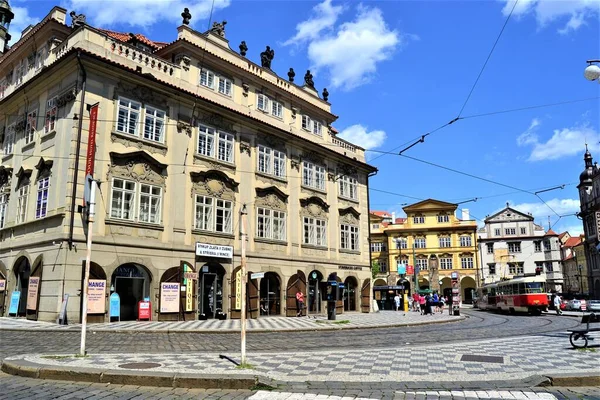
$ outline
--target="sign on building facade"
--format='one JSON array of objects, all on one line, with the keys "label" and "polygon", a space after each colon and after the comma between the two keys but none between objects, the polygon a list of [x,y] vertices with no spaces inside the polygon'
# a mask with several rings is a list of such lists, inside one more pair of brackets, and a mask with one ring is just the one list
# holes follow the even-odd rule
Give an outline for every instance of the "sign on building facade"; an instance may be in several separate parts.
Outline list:
[{"label": "sign on building facade", "polygon": [[209,244],[197,242],[196,245],[196,256],[229,259],[233,258],[233,246],[226,246]]},{"label": "sign on building facade", "polygon": [[106,289],[106,280],[94,280],[90,279],[88,287],[88,295],[87,314],[105,314],[105,307],[106,303],[105,299]]}]

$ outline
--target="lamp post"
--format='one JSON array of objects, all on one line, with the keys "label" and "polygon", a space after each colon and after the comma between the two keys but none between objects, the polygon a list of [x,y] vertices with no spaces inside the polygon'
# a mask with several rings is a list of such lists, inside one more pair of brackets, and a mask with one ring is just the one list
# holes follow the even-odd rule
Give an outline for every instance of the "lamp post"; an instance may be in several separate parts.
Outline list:
[{"label": "lamp post", "polygon": [[600,63],[600,60],[596,59],[597,60],[589,60],[585,61],[589,64],[585,69],[584,72],[584,76],[587,80],[592,81],[598,81],[600,84],[600,66],[596,64]]},{"label": "lamp post", "polygon": [[583,294],[582,274],[582,265],[580,264],[578,265],[579,277],[579,289],[580,294]]}]

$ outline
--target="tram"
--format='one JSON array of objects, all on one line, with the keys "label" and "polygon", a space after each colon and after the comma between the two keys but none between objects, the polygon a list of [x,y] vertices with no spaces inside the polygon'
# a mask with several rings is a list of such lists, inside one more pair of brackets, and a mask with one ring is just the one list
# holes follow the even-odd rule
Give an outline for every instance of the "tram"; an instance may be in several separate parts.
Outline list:
[{"label": "tram", "polygon": [[537,275],[532,276],[524,276],[516,277],[512,279],[486,285],[478,289],[478,307],[483,310],[495,310],[503,312],[526,312],[536,315],[540,315],[542,311],[546,311],[548,307],[548,300],[545,290],[545,280]]}]

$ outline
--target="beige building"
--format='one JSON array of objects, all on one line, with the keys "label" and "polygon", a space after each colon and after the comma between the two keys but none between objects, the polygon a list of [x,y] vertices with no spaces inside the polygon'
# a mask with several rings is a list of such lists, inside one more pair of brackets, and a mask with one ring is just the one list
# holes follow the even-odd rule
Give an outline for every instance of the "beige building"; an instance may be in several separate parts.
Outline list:
[{"label": "beige building", "polygon": [[[393,298],[400,285],[411,294],[415,286],[415,271],[417,275],[419,289],[436,291],[451,298],[452,294],[451,273],[456,272],[459,276],[461,301],[467,303],[472,301],[477,284],[479,268],[476,231],[478,226],[475,220],[471,220],[468,210],[461,210],[461,218],[456,217],[457,205],[433,199],[428,199],[403,208],[407,218],[392,218],[394,223],[381,223],[381,217],[371,211],[371,242],[372,260],[385,265],[374,281],[374,297],[378,302],[380,308],[391,309]],[[406,274],[398,274],[399,265],[401,271],[406,267]]]},{"label": "beige building", "polygon": [[3,313],[48,321],[56,321],[67,294],[67,319],[76,322],[80,318],[82,281],[88,226],[83,209],[87,172],[100,181],[93,232],[89,316],[92,321],[108,321],[110,292],[118,293],[120,304],[111,311],[123,320],[138,318],[138,303],[146,298],[152,302],[152,319],[239,318],[240,262],[242,210],[247,211],[247,248],[249,277],[248,290],[250,316],[297,314],[296,292],[301,291],[307,296],[307,312],[324,312],[324,285],[329,276],[345,284],[343,301],[338,301],[338,310],[369,310],[370,276],[368,238],[367,180],[377,170],[365,163],[364,149],[338,138],[330,126],[336,119],[325,92],[320,98],[308,73],[302,83],[277,76],[269,67],[273,54],[261,52],[261,66],[249,60],[242,44],[239,53],[233,50],[220,23],[204,34],[193,30],[185,22],[177,28],[177,38],[169,44],[155,42],[142,35],[124,34],[95,28],[84,23],[85,17],[71,13],[71,25],[64,9],[55,6],[40,23],[23,32],[22,38],[0,56],[0,285],[4,280]]}]

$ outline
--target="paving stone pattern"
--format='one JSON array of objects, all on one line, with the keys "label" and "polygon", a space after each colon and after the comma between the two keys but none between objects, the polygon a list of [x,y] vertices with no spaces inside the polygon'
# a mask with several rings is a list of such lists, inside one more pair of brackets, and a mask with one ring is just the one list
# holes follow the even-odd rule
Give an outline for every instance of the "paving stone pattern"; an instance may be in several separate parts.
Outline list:
[{"label": "paving stone pattern", "polygon": [[400,400],[433,399],[499,399],[510,398],[514,399],[573,400],[600,400],[598,387],[556,388],[542,388],[515,390],[479,390],[475,391],[451,390],[400,391],[383,388],[375,388],[364,385],[360,389],[343,387],[331,390],[310,390],[305,387],[298,391],[287,390],[282,392],[272,391],[225,390],[211,389],[194,389],[155,387],[58,381],[23,378],[0,373],[0,400],[15,400],[36,398],[36,400],[57,399],[151,400],[182,399],[234,400],[241,399],[265,400],[302,399],[348,400],[353,399],[396,399]]},{"label": "paving stone pattern", "polygon": [[[406,348],[382,349],[340,350],[313,352],[269,353],[250,353],[247,358],[256,370],[236,370],[231,362],[219,359],[219,353],[183,354],[101,354],[83,358],[64,358],[60,359],[44,358],[38,355],[14,356],[34,363],[61,366],[93,368],[118,369],[121,364],[133,362],[150,362],[162,364],[152,371],[206,373],[246,373],[263,375],[283,382],[353,381],[366,382],[433,381],[440,382],[471,381],[501,381],[509,379],[520,379],[534,375],[598,370],[598,353],[596,347],[585,351],[571,349],[567,333],[552,334],[452,344]],[[463,355],[482,355],[502,357],[504,363],[472,362],[460,361]],[[595,333],[595,341],[600,343],[600,333]],[[228,353],[234,358],[239,360],[239,354]]]},{"label": "paving stone pattern", "polygon": [[[265,317],[247,320],[247,330],[252,331],[285,331],[345,329],[427,324],[433,322],[444,322],[461,321],[464,317],[449,316],[447,312],[430,315],[421,315],[415,312],[385,312],[366,314],[368,313],[346,313],[337,316],[337,321],[328,321],[325,316],[307,317]],[[218,332],[240,332],[240,320],[228,320],[178,321],[169,322],[149,321],[129,321],[95,324],[88,324],[88,330],[97,332],[110,331],[151,331],[156,332],[177,331]],[[2,317],[0,321],[0,329],[47,330],[81,330],[81,324],[62,325],[46,322],[31,321],[23,318],[14,318]],[[350,321],[347,323],[338,323],[342,321]]]}]

